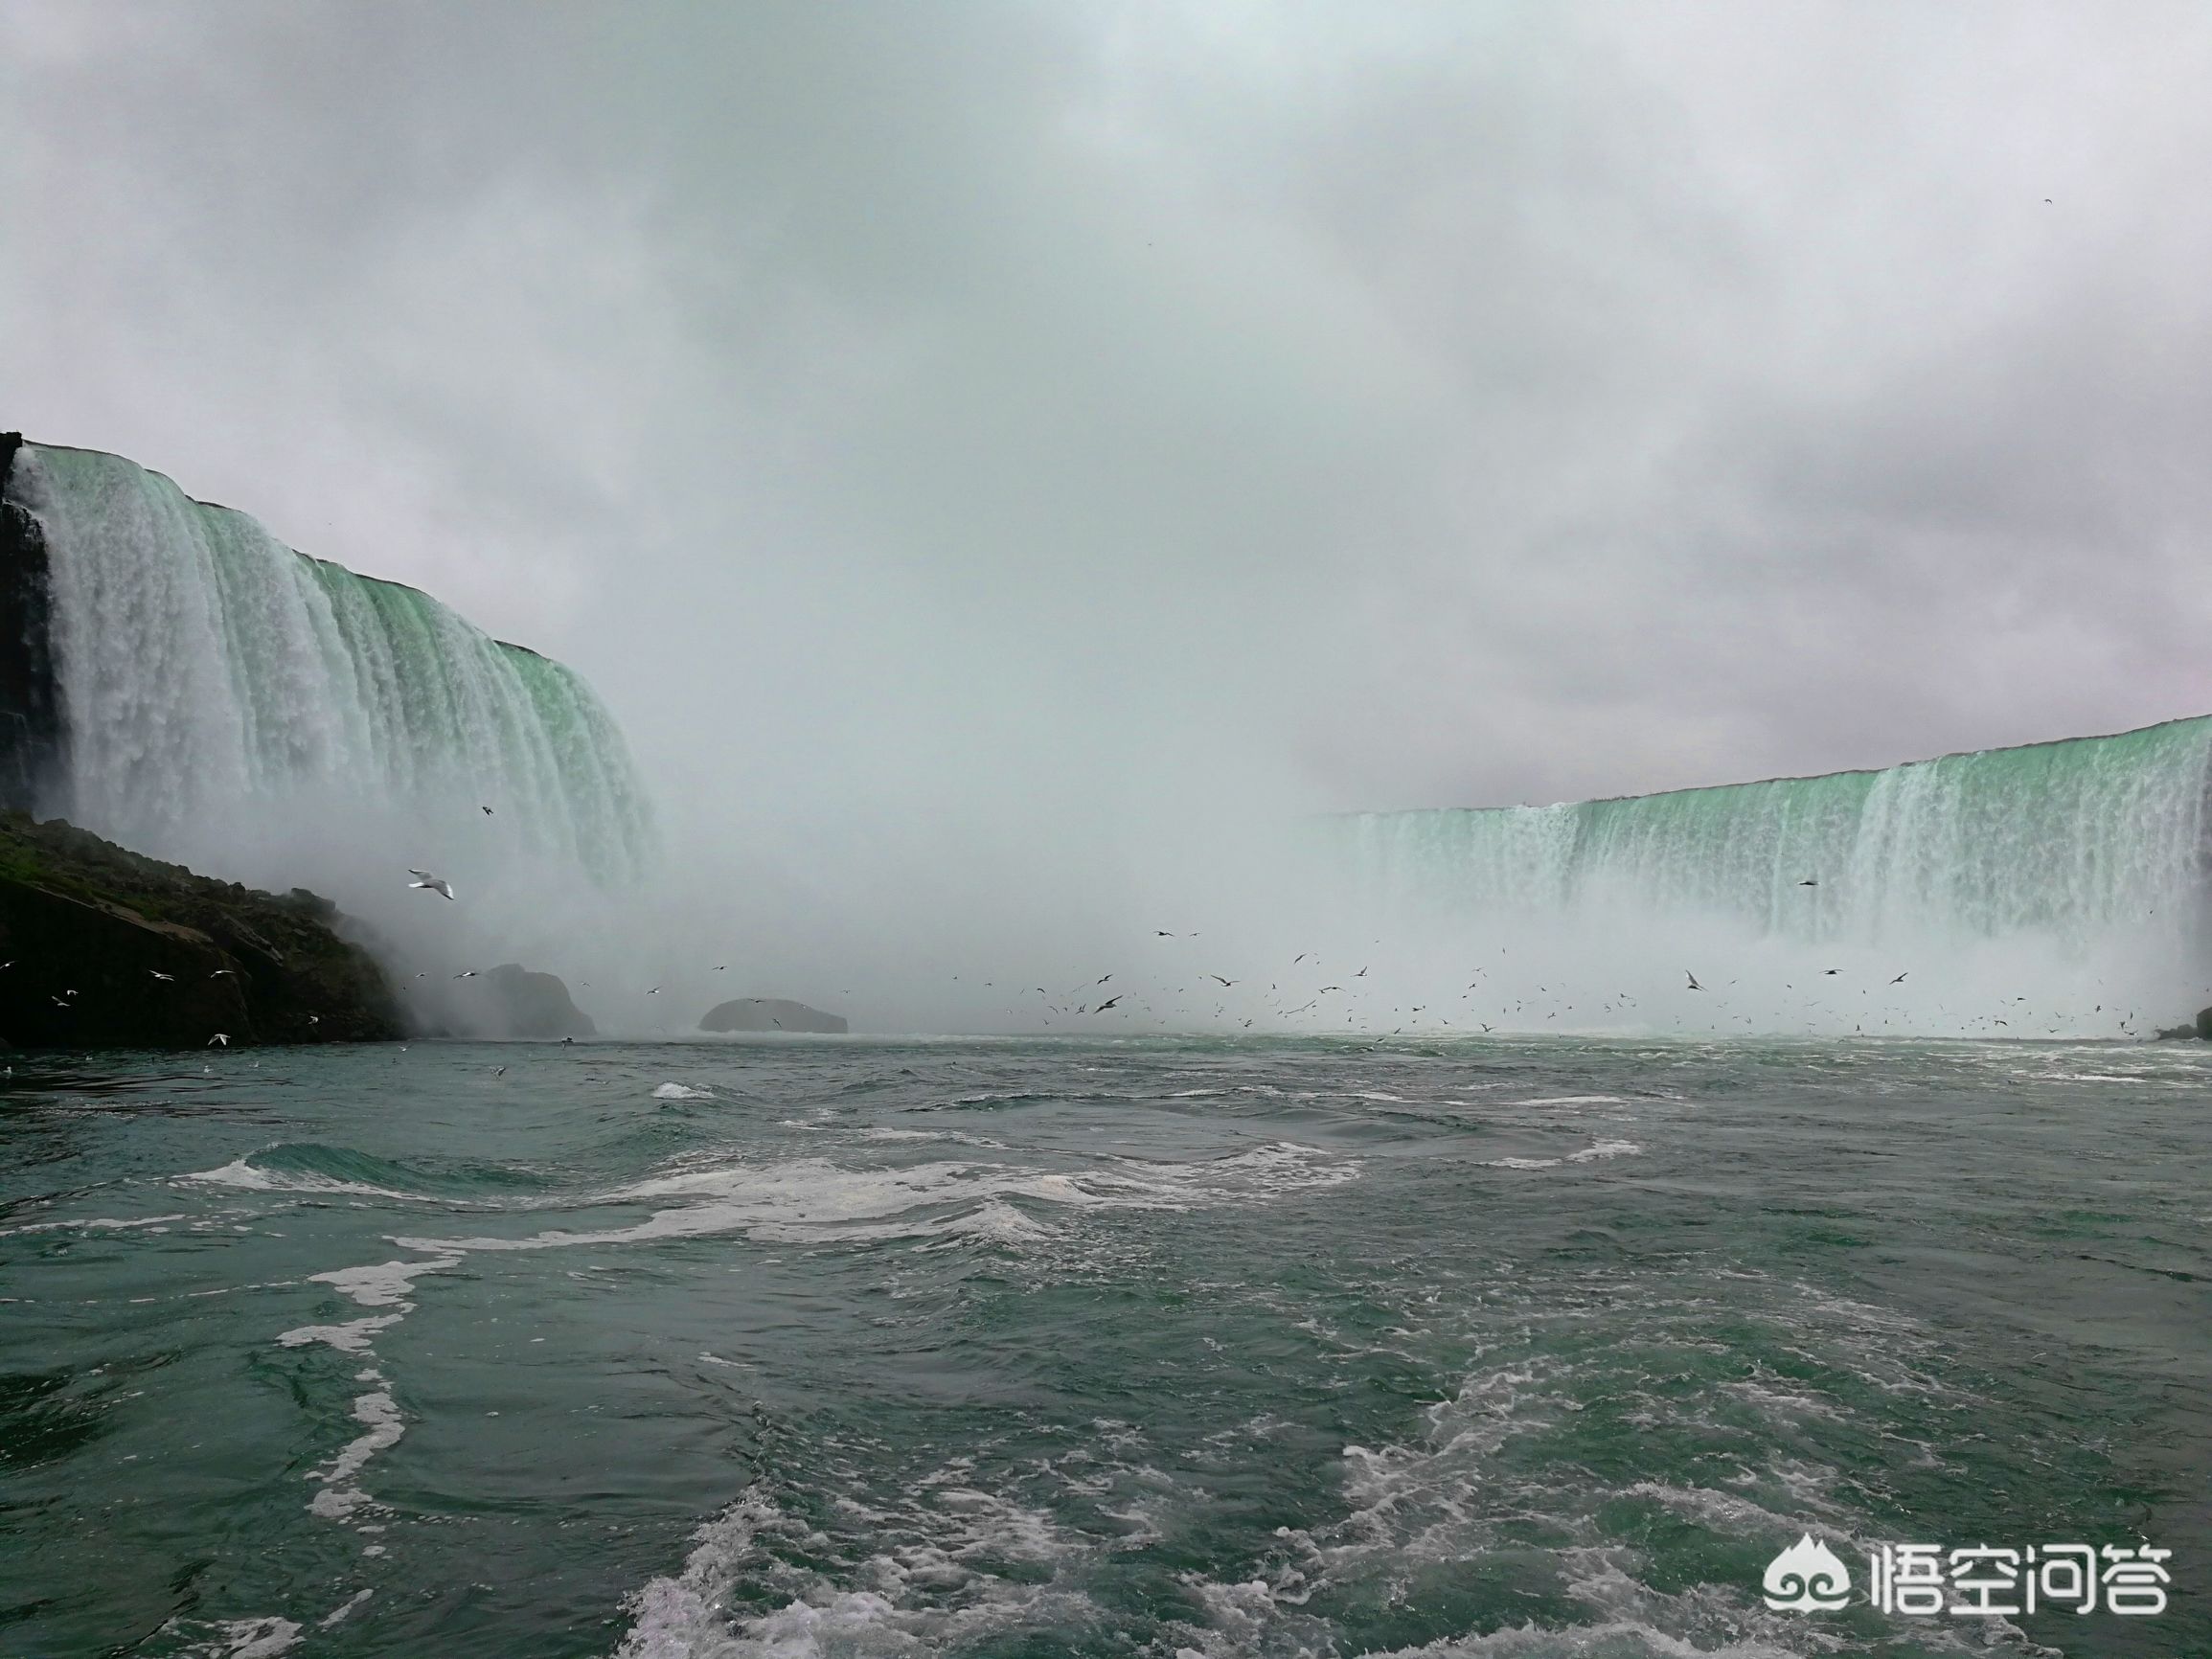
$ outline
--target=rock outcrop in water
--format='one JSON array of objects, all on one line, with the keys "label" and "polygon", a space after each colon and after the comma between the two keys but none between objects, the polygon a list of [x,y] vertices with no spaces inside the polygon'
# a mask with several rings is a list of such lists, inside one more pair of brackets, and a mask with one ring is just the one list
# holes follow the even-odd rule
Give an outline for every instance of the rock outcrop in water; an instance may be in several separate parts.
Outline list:
[{"label": "rock outcrop in water", "polygon": [[341,937],[335,905],[302,889],[282,897],[254,891],[135,854],[62,821],[35,822],[25,812],[0,814],[0,1038],[27,1047],[205,1047],[220,1033],[233,1044],[386,1040],[403,1034],[398,1006],[385,975],[362,947]]},{"label": "rock outcrop in water", "polygon": [[712,1033],[764,1032],[778,1031],[838,1034],[848,1033],[848,1023],[844,1017],[819,1011],[795,1001],[768,998],[741,998],[723,1003],[709,1011],[700,1022],[700,1030]]},{"label": "rock outcrop in water", "polygon": [[509,962],[468,980],[454,1009],[461,1034],[484,1038],[547,1039],[598,1034],[593,1020],[576,1006],[564,982],[557,975],[530,970]]}]

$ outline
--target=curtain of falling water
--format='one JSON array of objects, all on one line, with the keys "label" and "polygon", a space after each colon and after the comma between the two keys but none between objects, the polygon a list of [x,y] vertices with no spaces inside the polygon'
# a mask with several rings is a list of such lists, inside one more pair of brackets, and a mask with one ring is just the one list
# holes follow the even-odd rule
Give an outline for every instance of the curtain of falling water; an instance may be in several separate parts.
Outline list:
[{"label": "curtain of falling water", "polygon": [[52,562],[54,648],[70,767],[54,807],[90,829],[151,854],[183,857],[223,830],[289,814],[302,830],[340,831],[347,813],[368,809],[447,816],[496,803],[499,833],[532,854],[571,862],[604,882],[636,875],[650,845],[649,807],[619,732],[585,683],[557,663],[489,637],[425,594],[312,559],[281,545],[245,513],[192,501],[169,480],[112,454],[27,445],[8,490],[42,521]]}]

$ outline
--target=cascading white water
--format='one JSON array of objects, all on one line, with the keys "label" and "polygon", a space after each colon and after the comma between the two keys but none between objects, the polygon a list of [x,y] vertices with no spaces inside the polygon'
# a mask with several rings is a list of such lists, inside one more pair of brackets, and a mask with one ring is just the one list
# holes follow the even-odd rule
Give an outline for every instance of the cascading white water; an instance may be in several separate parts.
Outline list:
[{"label": "cascading white water", "polygon": [[1556,909],[1591,899],[1612,906],[1728,914],[1786,937],[1875,942],[1903,930],[1993,936],[2034,927],[2066,935],[2164,918],[2176,927],[2194,925],[2204,885],[2207,782],[2212,779],[2212,719],[2199,716],[2124,734],[1949,756],[1881,770],[1780,780],[1551,807],[1361,814],[1334,821],[1357,873],[1375,897],[1477,914]]},{"label": "cascading white water", "polygon": [[27,444],[16,460],[8,492],[40,520],[50,558],[53,648],[67,762],[47,807],[137,850],[255,879],[291,880],[298,860],[258,856],[256,850],[358,839],[369,825],[389,839],[412,838],[377,863],[437,856],[484,805],[495,809],[477,834],[508,858],[530,857],[616,881],[638,874],[650,838],[648,806],[618,731],[584,682],[557,663],[489,637],[426,595],[294,553],[244,513],[191,500],[169,480],[112,454]]},{"label": "cascading white water", "polygon": [[2212,719],[2199,716],[2122,734],[1950,756],[1895,767],[1549,807],[1356,814],[1325,822],[1328,861],[1353,887],[1352,915],[1431,966],[1380,1018],[1463,1013],[1505,1028],[1585,1029],[1630,1026],[1713,1031],[2023,1035],[2145,1034],[2152,1026],[2187,1018],[2212,992],[2207,789],[2212,781]]}]

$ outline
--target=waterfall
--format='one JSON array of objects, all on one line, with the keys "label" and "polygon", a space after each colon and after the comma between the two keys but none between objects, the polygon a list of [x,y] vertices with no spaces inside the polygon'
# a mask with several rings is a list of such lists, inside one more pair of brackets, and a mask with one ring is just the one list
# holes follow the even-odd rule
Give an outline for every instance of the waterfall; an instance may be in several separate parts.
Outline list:
[{"label": "waterfall", "polygon": [[1371,898],[1471,915],[1554,910],[1588,903],[1733,916],[1763,932],[1818,941],[1876,942],[1903,931],[1989,938],[2030,929],[2073,939],[2116,926],[2194,928],[2204,890],[2208,780],[2212,780],[2212,717],[2195,717],[2121,734],[1961,754],[1892,767],[1536,807],[1367,813],[1333,820],[1333,838]]},{"label": "waterfall", "polygon": [[30,514],[43,534],[60,760],[37,805],[137,850],[258,879],[285,876],[256,851],[407,835],[416,858],[435,857],[488,805],[500,853],[581,869],[604,883],[637,875],[650,840],[648,806],[618,730],[585,683],[557,662],[490,638],[425,594],[295,553],[245,513],[192,500],[168,479],[108,453],[25,443],[6,478],[7,500]]}]

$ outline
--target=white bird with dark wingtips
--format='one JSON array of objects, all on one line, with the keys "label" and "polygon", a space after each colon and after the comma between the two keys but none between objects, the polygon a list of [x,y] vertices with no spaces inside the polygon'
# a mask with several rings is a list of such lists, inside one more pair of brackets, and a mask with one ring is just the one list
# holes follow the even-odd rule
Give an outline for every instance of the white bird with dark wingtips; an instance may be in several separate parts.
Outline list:
[{"label": "white bird with dark wingtips", "polygon": [[410,888],[433,891],[452,901],[454,895],[448,881],[423,871],[410,868],[409,874],[419,878],[409,884]]},{"label": "white bird with dark wingtips", "polygon": [[212,1035],[207,1046],[215,1046],[218,1044],[227,1048],[230,1039],[227,1034],[217,1033]]}]

